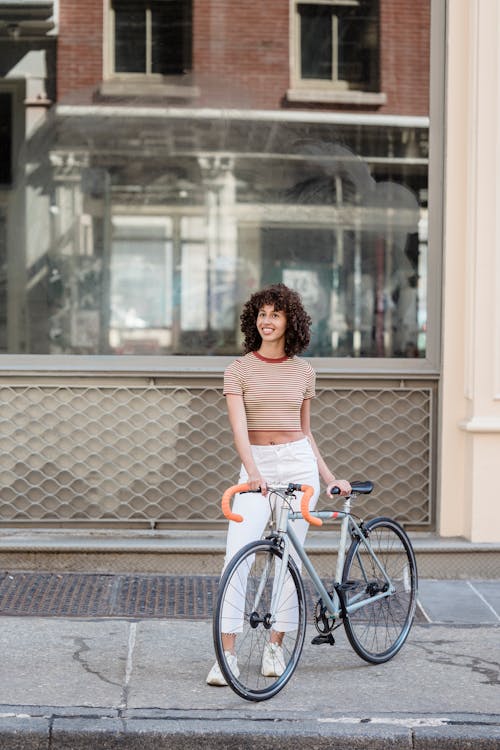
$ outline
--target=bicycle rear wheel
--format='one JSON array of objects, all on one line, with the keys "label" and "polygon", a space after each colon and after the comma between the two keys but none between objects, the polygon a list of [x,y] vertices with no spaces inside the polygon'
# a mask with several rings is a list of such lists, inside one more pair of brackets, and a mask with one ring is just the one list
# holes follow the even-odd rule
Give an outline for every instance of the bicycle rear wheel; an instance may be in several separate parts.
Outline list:
[{"label": "bicycle rear wheel", "polygon": [[392,658],[402,647],[410,631],[415,613],[417,592],[417,570],[414,552],[406,532],[393,519],[380,517],[367,522],[364,527],[373,550],[378,560],[385,570],[394,588],[393,593],[374,601],[369,601],[370,597],[388,591],[388,585],[379,568],[361,540],[354,539],[347,553],[342,579],[347,607],[368,602],[344,616],[344,625],[350,644],[360,657],[371,663],[382,663]]},{"label": "bicycle rear wheel", "polygon": [[[275,607],[276,621],[272,623],[272,600],[282,562],[282,550],[269,539],[248,544],[232,559],[221,578],[213,621],[213,632],[216,655],[222,672],[229,686],[239,695],[247,700],[258,701],[271,698],[286,685],[296,668],[303,646],[306,628],[305,595],[302,580],[294,561],[289,558],[279,602]],[[270,676],[263,676],[263,652],[270,639],[272,630],[283,633],[282,651],[275,671],[283,673]],[[234,633],[234,652],[237,658],[237,669],[232,670],[225,652],[222,637]]]}]

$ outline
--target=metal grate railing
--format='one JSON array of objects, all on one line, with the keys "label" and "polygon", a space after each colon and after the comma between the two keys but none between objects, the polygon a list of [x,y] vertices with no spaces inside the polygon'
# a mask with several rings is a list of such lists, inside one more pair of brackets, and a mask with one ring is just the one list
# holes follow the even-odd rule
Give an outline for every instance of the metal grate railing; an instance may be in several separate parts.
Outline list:
[{"label": "metal grate railing", "polygon": [[[157,386],[49,385],[0,385],[0,523],[7,524],[160,525],[215,526],[222,521],[218,503],[224,488],[237,479],[238,461],[233,445],[220,388],[211,385],[191,386]],[[352,478],[368,477],[376,483],[376,495],[357,501],[357,512],[387,513],[407,524],[428,528],[432,526],[433,384],[397,387],[392,383],[375,387],[347,386],[321,387],[313,404],[314,435],[327,462],[337,474]]]}]

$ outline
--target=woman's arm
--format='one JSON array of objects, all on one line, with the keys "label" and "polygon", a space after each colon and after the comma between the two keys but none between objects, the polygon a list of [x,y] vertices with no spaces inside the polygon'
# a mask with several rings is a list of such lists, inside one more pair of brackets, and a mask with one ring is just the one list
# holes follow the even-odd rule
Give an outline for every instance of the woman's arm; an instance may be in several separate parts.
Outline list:
[{"label": "woman's arm", "polygon": [[302,404],[301,411],[301,425],[303,433],[307,436],[311,444],[313,452],[316,457],[318,464],[318,468],[320,475],[327,486],[326,493],[330,496],[332,487],[339,487],[341,495],[345,496],[351,493],[351,485],[347,480],[337,479],[327,466],[318,448],[311,432],[310,419],[310,399],[305,399]]},{"label": "woman's arm", "polygon": [[229,420],[232,430],[236,449],[243,464],[248,474],[248,482],[251,490],[256,490],[261,489],[262,494],[267,494],[267,485],[265,480],[260,473],[256,464],[252,453],[248,434],[247,421],[243,397],[235,394],[226,394],[226,400]]}]

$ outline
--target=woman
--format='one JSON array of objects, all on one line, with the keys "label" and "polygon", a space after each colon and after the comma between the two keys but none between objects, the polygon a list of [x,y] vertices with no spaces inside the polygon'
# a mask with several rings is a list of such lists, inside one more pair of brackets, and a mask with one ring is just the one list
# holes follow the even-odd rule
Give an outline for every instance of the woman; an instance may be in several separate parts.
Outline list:
[{"label": "woman", "polygon": [[[351,488],[349,482],[335,477],[326,465],[311,434],[310,421],[310,401],[315,395],[315,372],[309,363],[297,356],[309,345],[311,319],[304,309],[299,294],[282,284],[275,284],[253,294],[245,305],[241,317],[241,329],[244,335],[244,356],[234,361],[225,371],[224,386],[229,418],[237,451],[242,463],[239,483],[247,482],[252,490],[260,490],[265,497],[268,484],[302,483],[313,486],[315,491],[310,503],[311,510],[315,507],[320,491],[319,474],[327,486],[326,493],[338,486],[341,495],[349,495]],[[245,517],[242,523],[229,522],[226,547],[225,566],[244,545],[261,537],[270,515],[269,502],[258,502],[254,494],[240,494],[234,498],[233,511]],[[263,655],[262,672],[265,676],[278,676],[284,672],[285,666],[281,644],[284,632],[273,629]],[[235,674],[239,673],[234,649],[236,632],[223,634],[223,642],[229,665]],[[207,678],[207,684],[220,686],[227,684],[216,662]],[[308,527],[306,521],[296,521],[294,529],[300,541],[304,542]],[[299,498],[295,510],[301,508]]]}]

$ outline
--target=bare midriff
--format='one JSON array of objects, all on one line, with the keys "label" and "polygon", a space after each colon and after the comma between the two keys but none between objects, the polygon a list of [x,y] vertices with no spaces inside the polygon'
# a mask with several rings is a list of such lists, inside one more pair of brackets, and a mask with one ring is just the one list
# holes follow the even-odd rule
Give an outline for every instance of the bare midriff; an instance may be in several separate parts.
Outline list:
[{"label": "bare midriff", "polygon": [[260,430],[249,430],[249,440],[251,445],[258,445],[262,446],[267,445],[277,445],[294,442],[304,439],[306,435],[301,431],[282,431]]}]

